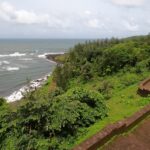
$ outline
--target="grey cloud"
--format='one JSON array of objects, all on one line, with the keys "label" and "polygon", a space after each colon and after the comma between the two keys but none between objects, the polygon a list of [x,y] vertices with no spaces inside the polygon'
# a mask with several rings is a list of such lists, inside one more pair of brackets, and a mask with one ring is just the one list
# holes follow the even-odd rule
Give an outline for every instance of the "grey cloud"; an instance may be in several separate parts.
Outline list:
[{"label": "grey cloud", "polygon": [[[1,37],[7,36],[8,37],[18,36],[22,35],[26,37],[38,36],[41,37],[59,37],[67,37],[82,38],[86,37],[90,38],[119,36],[120,37],[124,36],[128,36],[136,34],[144,34],[150,32],[150,21],[149,17],[150,11],[150,0],[81,0],[60,0],[42,0],[44,1],[30,0],[23,1],[17,0],[6,0],[9,2],[5,2],[2,0],[0,3],[0,23]],[[11,28],[15,28],[14,32]]]}]

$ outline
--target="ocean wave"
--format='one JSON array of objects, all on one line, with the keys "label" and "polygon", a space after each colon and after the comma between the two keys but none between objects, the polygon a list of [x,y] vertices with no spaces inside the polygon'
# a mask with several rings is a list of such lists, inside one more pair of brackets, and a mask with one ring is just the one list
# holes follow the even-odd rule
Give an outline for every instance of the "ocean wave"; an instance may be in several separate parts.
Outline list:
[{"label": "ocean wave", "polygon": [[9,57],[19,57],[26,56],[26,53],[23,53],[15,52],[11,54],[0,54],[0,58]]},{"label": "ocean wave", "polygon": [[6,64],[7,65],[11,63],[8,61],[4,61],[6,60],[2,61],[2,64]]},{"label": "ocean wave", "polygon": [[31,83],[30,81],[30,84],[27,86],[28,85],[24,86],[17,91],[13,92],[10,96],[4,98],[6,99],[8,103],[11,102],[17,101],[22,99],[26,93],[30,91],[34,91],[35,90],[43,85],[50,75],[49,73],[48,75],[47,75],[42,78],[35,80],[34,79]]},{"label": "ocean wave", "polygon": [[0,65],[4,65],[2,64],[6,65],[10,64],[10,62],[3,60],[5,61],[0,61]]},{"label": "ocean wave", "polygon": [[8,71],[17,71],[21,69],[18,67],[14,67],[9,66],[1,68]]},{"label": "ocean wave", "polygon": [[46,54],[47,53],[38,55],[39,58],[46,58]]},{"label": "ocean wave", "polygon": [[46,55],[51,55],[64,54],[66,52],[49,52],[51,53],[46,53],[38,55],[39,58],[46,58]]}]

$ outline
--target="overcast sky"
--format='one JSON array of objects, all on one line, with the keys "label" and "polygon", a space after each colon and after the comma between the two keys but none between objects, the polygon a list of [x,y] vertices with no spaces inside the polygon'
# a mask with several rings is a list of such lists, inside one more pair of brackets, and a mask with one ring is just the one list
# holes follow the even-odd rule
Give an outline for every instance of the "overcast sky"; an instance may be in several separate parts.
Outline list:
[{"label": "overcast sky", "polygon": [[148,34],[150,31],[150,0],[0,0],[0,38],[92,38],[117,37],[123,37],[142,34]]}]

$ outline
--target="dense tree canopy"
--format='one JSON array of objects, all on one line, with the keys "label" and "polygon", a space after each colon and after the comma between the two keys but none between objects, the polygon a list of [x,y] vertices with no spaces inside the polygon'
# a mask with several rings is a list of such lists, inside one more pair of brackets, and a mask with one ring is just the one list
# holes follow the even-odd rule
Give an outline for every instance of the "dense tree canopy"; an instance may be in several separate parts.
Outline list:
[{"label": "dense tree canopy", "polygon": [[134,37],[125,39],[120,39],[122,40],[111,38],[113,39],[107,40],[109,39],[93,41],[88,41],[84,44],[79,44],[70,50],[69,56],[65,62],[64,65],[58,66],[56,68],[54,72],[54,78],[57,83],[60,87],[66,88],[68,83],[69,79],[74,78],[80,76],[82,77],[82,79],[87,81],[96,75],[99,76],[111,75],[126,67],[136,67],[144,61],[145,66],[149,67],[150,61],[149,54],[150,56],[150,36],[142,36],[138,37]]}]

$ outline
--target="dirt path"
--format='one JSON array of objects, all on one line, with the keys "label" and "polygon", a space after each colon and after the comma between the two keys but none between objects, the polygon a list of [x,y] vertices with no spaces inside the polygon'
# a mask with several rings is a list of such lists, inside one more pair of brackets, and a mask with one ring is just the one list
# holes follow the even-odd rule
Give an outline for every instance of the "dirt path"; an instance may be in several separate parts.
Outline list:
[{"label": "dirt path", "polygon": [[131,133],[128,135],[124,136],[120,136],[116,138],[113,142],[107,145],[104,149],[105,150],[150,150],[150,118],[147,119],[141,124]]}]

